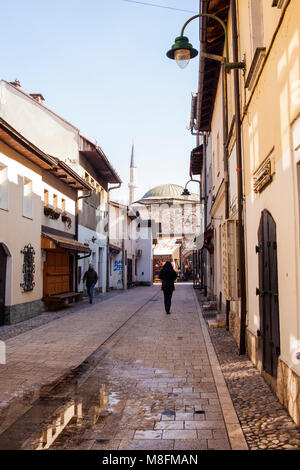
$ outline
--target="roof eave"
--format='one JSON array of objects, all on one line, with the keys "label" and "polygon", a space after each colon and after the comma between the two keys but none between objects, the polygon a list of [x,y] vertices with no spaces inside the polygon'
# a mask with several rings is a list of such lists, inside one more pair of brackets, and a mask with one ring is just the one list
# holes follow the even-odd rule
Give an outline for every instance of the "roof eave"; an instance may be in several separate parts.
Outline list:
[{"label": "roof eave", "polygon": [[[216,95],[220,72],[220,62],[202,56],[200,59],[200,67],[198,93],[199,104],[196,128],[197,132],[209,132],[211,129],[211,123]],[[201,43],[201,51],[211,53],[217,55],[223,55],[224,41],[224,35],[220,34],[220,30],[221,26],[209,26],[215,20],[205,17],[200,17]],[[226,23],[228,18],[229,4],[229,0],[216,0],[212,3],[211,0],[201,0],[201,12],[206,13],[215,14],[222,18]],[[209,108],[204,107],[204,98],[208,93],[211,97]],[[206,81],[210,85],[204,85]],[[210,77],[213,73],[213,78]]]},{"label": "roof eave", "polygon": [[[80,151],[90,162],[94,169],[96,170],[100,177],[104,179],[107,183],[114,184],[121,184],[122,181],[118,174],[111,164],[103,151],[100,146],[98,146],[82,135],[80,133],[80,137],[84,142]],[[95,161],[91,161],[91,153],[96,160],[103,161],[106,168],[106,174],[104,174],[103,170],[95,165]],[[85,149],[85,144],[88,146]]]}]

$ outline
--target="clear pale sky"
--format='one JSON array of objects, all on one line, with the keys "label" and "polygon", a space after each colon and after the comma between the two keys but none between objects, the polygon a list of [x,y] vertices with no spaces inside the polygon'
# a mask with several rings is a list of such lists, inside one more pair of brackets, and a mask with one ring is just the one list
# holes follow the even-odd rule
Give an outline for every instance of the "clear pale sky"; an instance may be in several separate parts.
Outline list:
[{"label": "clear pale sky", "polygon": [[[196,140],[188,130],[190,115],[191,93],[197,90],[198,59],[194,59],[185,70],[179,69],[175,63],[166,57],[166,52],[180,33],[182,25],[193,13],[176,11],[130,3],[120,0],[13,0],[1,4],[0,26],[1,46],[0,53],[0,77],[8,81],[19,80],[24,91],[28,93],[42,93],[45,98],[45,105],[79,128],[82,134],[100,145],[123,181],[121,189],[111,192],[112,199],[127,202],[131,145],[134,140],[137,169],[138,196],[140,197],[149,189],[160,184],[169,183],[184,185],[189,180],[189,163],[190,151],[196,146]],[[149,3],[189,10],[197,13],[199,0],[142,0]],[[187,27],[186,33],[195,48],[199,48],[198,24],[197,19]],[[190,190],[197,192],[197,187],[191,185]]]}]

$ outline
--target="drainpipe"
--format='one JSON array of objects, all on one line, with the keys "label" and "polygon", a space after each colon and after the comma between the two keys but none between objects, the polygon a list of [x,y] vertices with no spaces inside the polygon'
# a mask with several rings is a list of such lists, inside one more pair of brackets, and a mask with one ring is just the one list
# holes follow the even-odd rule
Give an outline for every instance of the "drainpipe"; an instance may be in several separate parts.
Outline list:
[{"label": "drainpipe", "polygon": [[[208,144],[207,138],[207,134],[204,134],[203,139],[203,168],[204,182],[203,180],[204,186],[204,231],[203,238],[205,235],[205,233],[207,229],[207,208],[208,204],[207,203],[208,199],[207,190],[207,142]],[[204,278],[204,295],[207,296],[207,279],[208,281],[207,264],[206,267],[205,274],[203,274]],[[204,268],[203,263],[204,265],[204,260],[202,260],[202,267]],[[204,253],[204,252],[203,248],[202,251],[202,257]],[[207,254],[207,252],[205,256],[209,256]]]},{"label": "drainpipe", "polygon": [[[224,63],[223,63],[221,67],[222,76],[223,112],[223,148],[224,156],[223,160],[224,164],[224,187],[225,209],[225,221],[229,220],[229,182],[228,159],[228,148],[227,144],[228,136],[228,102],[227,79],[227,74]],[[226,299],[226,330],[229,331],[230,307],[230,300]]]},{"label": "drainpipe", "polygon": [[[221,61],[222,87],[223,121],[223,141],[224,183],[225,213],[225,220],[228,220],[229,216],[229,182],[228,159],[228,149],[227,145],[228,135],[228,103],[227,80],[227,73],[225,69],[225,60],[220,57],[214,56],[215,60]],[[202,95],[204,70],[206,47],[206,43],[204,39],[205,29],[207,21],[207,17],[201,17],[199,31],[200,38],[201,50],[199,66],[199,82],[197,106],[197,122],[199,123]],[[207,134],[204,134],[204,182],[205,187],[204,192],[206,198],[205,201],[205,231],[207,224],[207,192],[206,169],[206,156]],[[199,13],[208,13],[208,0],[199,0]],[[230,300],[226,300],[226,328],[229,329]]]},{"label": "drainpipe", "polygon": [[[109,243],[109,213],[110,207],[109,209],[110,197],[110,191],[116,189],[120,188],[122,183],[120,182],[115,186],[108,188],[107,193],[107,209],[108,207],[107,214],[107,224],[108,228],[107,235],[107,254],[106,273],[106,290],[108,293],[109,289],[109,268],[110,262]],[[123,265],[123,269],[124,271],[124,267]]]},{"label": "drainpipe", "polygon": [[[239,349],[240,356],[246,354],[246,286],[245,263],[245,242],[244,238],[243,203],[243,183],[242,160],[241,131],[241,118],[240,101],[239,78],[239,73],[238,69],[233,69],[234,79],[235,114],[236,138],[237,170],[238,209],[238,223],[239,245],[239,262],[240,284],[241,306],[240,340]],[[238,45],[237,22],[236,0],[230,0],[232,24],[233,61],[238,61]]]},{"label": "drainpipe", "polygon": [[[75,210],[75,238],[78,242],[79,224],[79,206],[78,202],[80,199],[84,199],[90,197],[93,191],[94,190],[88,190],[88,193],[78,197],[78,193],[76,193]],[[78,292],[78,259],[79,258],[75,257],[75,292]]]}]

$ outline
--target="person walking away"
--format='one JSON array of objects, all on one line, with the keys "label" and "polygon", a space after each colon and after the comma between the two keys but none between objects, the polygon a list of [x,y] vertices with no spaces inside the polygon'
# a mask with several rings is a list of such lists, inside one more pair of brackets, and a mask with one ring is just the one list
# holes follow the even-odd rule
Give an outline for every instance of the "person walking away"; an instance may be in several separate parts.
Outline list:
[{"label": "person walking away", "polygon": [[162,289],[164,293],[164,299],[165,309],[167,314],[170,314],[171,303],[173,292],[175,289],[174,282],[177,278],[177,274],[173,268],[171,262],[166,262],[160,272],[159,277],[162,281]]},{"label": "person walking away", "polygon": [[90,304],[94,303],[93,302],[94,287],[98,279],[98,277],[97,273],[94,269],[92,264],[89,264],[89,268],[85,273],[83,277],[83,282],[87,281],[86,282],[87,293],[88,293]]}]

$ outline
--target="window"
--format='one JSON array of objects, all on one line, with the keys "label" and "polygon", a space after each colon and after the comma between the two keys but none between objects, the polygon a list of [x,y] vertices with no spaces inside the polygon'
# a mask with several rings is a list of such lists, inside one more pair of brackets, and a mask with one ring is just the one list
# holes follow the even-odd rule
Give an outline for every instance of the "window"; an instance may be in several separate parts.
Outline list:
[{"label": "window", "polygon": [[252,53],[252,57],[254,56],[257,49],[264,46],[264,41],[263,18],[263,0],[250,0],[250,31],[251,37]]},{"label": "window", "polygon": [[66,203],[65,199],[62,199],[61,206],[62,214],[65,214],[66,212]]},{"label": "window", "polygon": [[219,132],[217,135],[217,167],[218,175],[216,176],[219,176],[220,168],[220,143]]},{"label": "window", "polygon": [[298,217],[300,222],[300,162],[298,162],[296,167],[297,177],[297,181],[298,197]]},{"label": "window", "polygon": [[104,209],[105,211],[105,198],[104,189],[101,188],[100,197],[100,205],[103,211]]},{"label": "window", "polygon": [[33,200],[32,185],[32,181],[26,177],[23,177],[23,216],[29,218],[33,219]]},{"label": "window", "polygon": [[56,212],[58,205],[58,198],[56,194],[53,194],[53,208]]},{"label": "window", "polygon": [[8,210],[8,198],[9,193],[8,172],[8,168],[0,163],[0,209]]},{"label": "window", "polygon": [[46,189],[44,189],[44,207],[48,207],[49,203],[49,191]]},{"label": "window", "polygon": [[287,3],[287,0],[273,0],[272,7],[276,7],[280,9],[285,7]]}]

